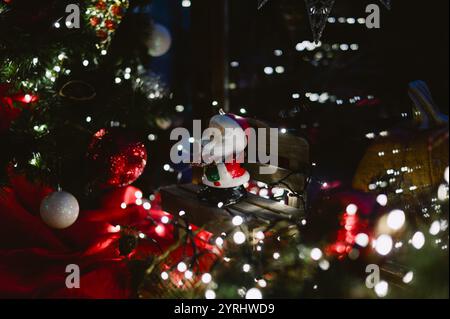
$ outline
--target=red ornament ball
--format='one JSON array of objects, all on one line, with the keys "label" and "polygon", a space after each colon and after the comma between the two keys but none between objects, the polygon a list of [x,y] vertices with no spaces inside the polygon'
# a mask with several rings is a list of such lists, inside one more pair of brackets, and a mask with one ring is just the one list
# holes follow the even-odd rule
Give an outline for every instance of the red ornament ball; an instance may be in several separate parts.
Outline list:
[{"label": "red ornament ball", "polygon": [[138,179],[142,174],[146,166],[147,160],[147,152],[144,144],[136,139],[131,133],[126,130],[118,128],[112,128],[108,129],[102,129],[94,135],[88,149],[87,157],[91,165],[92,173],[97,177],[96,182],[102,187],[121,187],[130,185]]}]

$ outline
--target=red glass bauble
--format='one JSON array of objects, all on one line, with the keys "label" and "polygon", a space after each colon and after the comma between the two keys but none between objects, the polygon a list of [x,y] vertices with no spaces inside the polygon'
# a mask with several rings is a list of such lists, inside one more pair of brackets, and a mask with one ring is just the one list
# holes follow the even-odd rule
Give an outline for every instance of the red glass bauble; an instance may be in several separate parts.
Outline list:
[{"label": "red glass bauble", "polygon": [[96,176],[96,182],[102,187],[121,187],[129,185],[136,181],[142,174],[145,168],[147,161],[147,152],[144,144],[136,139],[129,131],[118,128],[112,128],[108,129],[102,129],[95,134],[89,146],[87,156],[93,176]]}]

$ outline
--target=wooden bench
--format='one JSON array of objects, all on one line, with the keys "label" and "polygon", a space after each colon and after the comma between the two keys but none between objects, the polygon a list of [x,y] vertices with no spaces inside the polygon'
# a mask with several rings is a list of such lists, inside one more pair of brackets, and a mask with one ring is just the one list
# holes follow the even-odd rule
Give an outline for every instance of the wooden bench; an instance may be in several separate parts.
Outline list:
[{"label": "wooden bench", "polygon": [[[268,199],[249,193],[247,198],[236,204],[225,208],[214,207],[198,200],[197,195],[202,186],[200,181],[204,169],[194,168],[194,178],[191,184],[169,186],[161,189],[162,201],[162,209],[176,216],[180,211],[184,211],[190,223],[202,227],[213,234],[220,235],[224,230],[224,226],[231,225],[232,218],[237,215],[245,217],[247,228],[256,229],[260,226],[271,223],[272,221],[282,219],[300,221],[305,215],[305,210],[301,196],[304,196],[305,188],[307,184],[309,165],[309,145],[305,139],[288,134],[279,133],[278,137],[279,153],[279,164],[273,175],[260,174],[260,168],[268,165],[259,163],[245,164],[246,169],[250,172],[252,180],[279,187],[289,189],[292,195],[288,197],[287,205],[280,202]],[[254,128],[269,128],[264,122],[250,119],[250,125]],[[268,145],[270,145],[270,140],[266,138]]]}]

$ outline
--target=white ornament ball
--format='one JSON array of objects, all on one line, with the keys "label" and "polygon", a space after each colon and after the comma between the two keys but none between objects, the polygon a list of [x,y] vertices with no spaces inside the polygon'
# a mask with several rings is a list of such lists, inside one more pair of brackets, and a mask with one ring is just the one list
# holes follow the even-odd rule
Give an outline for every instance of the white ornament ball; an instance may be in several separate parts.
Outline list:
[{"label": "white ornament ball", "polygon": [[165,27],[159,24],[154,24],[151,36],[148,40],[147,45],[149,54],[154,57],[159,57],[165,55],[169,50],[171,46],[172,42],[172,38],[169,30]]},{"label": "white ornament ball", "polygon": [[46,224],[52,228],[57,229],[64,229],[69,227],[74,224],[78,217],[79,213],[79,205],[77,200],[72,194],[65,192],[61,191],[59,192],[55,192],[46,197],[42,202],[40,208],[40,214],[42,219]]}]

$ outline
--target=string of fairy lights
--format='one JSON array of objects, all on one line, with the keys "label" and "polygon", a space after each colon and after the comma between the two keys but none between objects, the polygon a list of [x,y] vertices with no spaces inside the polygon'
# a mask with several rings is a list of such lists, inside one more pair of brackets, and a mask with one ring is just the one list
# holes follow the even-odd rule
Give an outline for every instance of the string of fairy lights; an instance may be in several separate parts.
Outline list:
[{"label": "string of fairy lights", "polygon": [[[108,47],[115,29],[111,28],[107,29],[105,24],[112,23],[116,26],[120,24],[123,14],[129,5],[127,0],[111,1],[100,6],[103,1],[90,1],[86,6],[86,10],[83,16],[86,23],[96,31],[101,31],[106,28],[107,30],[106,38],[99,39],[95,45],[98,52],[88,56],[87,54],[75,55],[69,48],[63,49],[51,59],[44,61],[38,57],[33,57],[29,59],[28,63],[31,69],[35,70],[33,79],[14,79],[15,82],[18,80],[22,89],[27,92],[24,96],[24,103],[30,103],[36,101],[38,97],[36,93],[41,90],[52,90],[59,78],[65,76],[70,76],[72,71],[69,65],[74,62],[73,59],[80,59],[79,63],[86,69],[98,67],[101,61],[100,57],[108,55]],[[135,67],[126,67],[117,69],[115,78],[113,80],[116,85],[120,85],[125,82],[132,82],[133,89],[146,95],[149,100],[163,99],[171,96],[169,90],[160,77],[155,74],[148,74],[142,64]],[[52,24],[55,29],[71,28],[70,21],[63,23],[63,18],[60,18]],[[35,125],[34,129],[37,134],[42,135],[47,129],[46,124]],[[89,114],[86,118],[86,123],[91,123],[95,120]],[[111,127],[120,126],[120,123],[111,123]],[[180,106],[176,107],[177,112],[182,112]],[[7,79],[7,82],[12,82],[13,79]],[[110,11],[105,9],[111,7]]]},{"label": "string of fairy lights", "polygon": [[[408,218],[414,218],[415,213],[403,208],[398,200],[398,194],[389,194],[379,193],[376,199],[379,206],[386,212],[379,217],[373,232],[363,231],[356,233],[359,217],[359,206],[350,202],[345,209],[343,215],[345,233],[344,240],[328,247],[310,247],[303,245],[298,246],[298,261],[312,265],[323,271],[328,271],[332,265],[334,257],[330,252],[330,247],[339,255],[346,255],[352,260],[359,259],[360,251],[366,249],[377,254],[381,257],[399,253],[403,249],[411,248],[418,251],[424,248],[427,242],[443,250],[448,250],[448,238],[445,234],[448,229],[448,221],[442,214],[441,208],[443,203],[448,203],[449,197],[449,168],[447,167],[436,197],[432,197],[429,205],[424,205],[423,210],[424,216],[435,219],[431,222],[427,233],[416,229],[408,223]],[[271,245],[269,249],[265,246],[266,238],[276,238],[280,241],[280,234],[273,232],[273,226],[280,222],[287,222],[280,219],[266,228],[260,228],[256,231],[251,230],[245,225],[255,217],[250,215],[243,216],[230,213],[230,225],[224,225],[224,230],[221,235],[210,239],[217,249],[213,252],[219,260],[217,264],[206,272],[201,273],[194,270],[195,260],[187,256],[183,257],[169,269],[162,270],[159,277],[163,281],[169,281],[176,277],[178,287],[192,286],[193,282],[203,285],[205,299],[215,299],[220,291],[220,283],[214,279],[215,270],[219,270],[221,263],[238,264],[244,275],[255,276],[254,281],[255,285],[251,287],[240,287],[236,292],[240,297],[248,299],[262,299],[264,295],[264,290],[271,285],[271,280],[262,274],[252,271],[258,268],[251,262],[251,258],[241,260],[228,257],[228,251],[237,247],[243,251],[249,250],[258,255],[263,251],[272,250],[271,255],[274,261],[280,260],[283,253],[282,248]],[[164,234],[164,227],[170,224],[186,229],[185,225],[189,225],[189,212],[180,211],[177,216],[173,216],[165,212],[159,221],[155,221],[156,233]],[[270,190],[268,185],[260,182],[248,186],[251,192],[265,198],[270,193],[276,193],[281,196],[284,190],[278,187],[274,190]],[[387,279],[379,282],[374,288],[374,293],[380,298],[388,296],[390,283]],[[412,283],[416,275],[413,270],[403,267],[399,275],[402,282],[407,285]],[[148,211],[152,207],[151,203],[144,199],[140,191],[135,194],[136,200],[135,205],[142,206]],[[303,218],[299,221],[291,222],[291,226],[300,229],[308,224],[308,218]],[[319,282],[313,284],[313,290],[318,290],[320,286]],[[142,239],[147,239],[145,234],[139,232],[138,237]],[[125,202],[120,208],[125,209],[129,207]],[[184,222],[180,224],[176,221],[181,217]],[[120,231],[120,226],[116,226],[115,230]],[[153,195],[149,200],[155,200]]]}]

